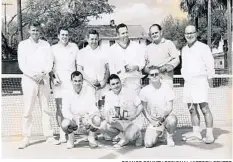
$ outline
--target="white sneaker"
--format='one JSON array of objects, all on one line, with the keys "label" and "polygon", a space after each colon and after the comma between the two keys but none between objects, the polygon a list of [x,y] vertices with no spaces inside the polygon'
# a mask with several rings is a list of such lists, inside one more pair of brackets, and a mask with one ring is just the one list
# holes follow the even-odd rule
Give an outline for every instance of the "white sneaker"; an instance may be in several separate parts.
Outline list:
[{"label": "white sneaker", "polygon": [[139,135],[135,142],[135,146],[139,147],[143,145],[143,139],[141,131],[137,132],[139,133]]},{"label": "white sneaker", "polygon": [[173,135],[172,134],[168,134],[170,135],[167,135],[167,145],[171,147],[174,147],[175,145],[175,143],[173,139]]},{"label": "white sneaker", "polygon": [[184,135],[182,135],[182,140],[185,141],[198,141],[196,142],[200,141],[198,142],[202,141],[202,137],[200,132],[190,132]]},{"label": "white sneaker", "polygon": [[48,137],[46,141],[48,143],[52,143],[54,145],[59,145],[60,143],[61,142],[57,140],[53,137]]},{"label": "white sneaker", "polygon": [[92,149],[93,148],[98,147],[98,145],[94,137],[89,135],[88,137],[89,145]]},{"label": "white sneaker", "polygon": [[65,132],[61,129],[63,128],[60,128],[60,137],[59,142],[62,143],[66,143],[67,141]]},{"label": "white sneaker", "polygon": [[18,148],[21,149],[23,149],[29,146],[29,138],[28,137],[24,137],[21,141]]},{"label": "white sneaker", "polygon": [[215,140],[213,136],[205,136],[207,137],[203,138],[203,142],[207,144],[211,144],[214,143]]},{"label": "white sneaker", "polygon": [[74,133],[72,133],[68,135],[67,148],[68,149],[74,148],[74,140],[75,136],[74,138]]}]

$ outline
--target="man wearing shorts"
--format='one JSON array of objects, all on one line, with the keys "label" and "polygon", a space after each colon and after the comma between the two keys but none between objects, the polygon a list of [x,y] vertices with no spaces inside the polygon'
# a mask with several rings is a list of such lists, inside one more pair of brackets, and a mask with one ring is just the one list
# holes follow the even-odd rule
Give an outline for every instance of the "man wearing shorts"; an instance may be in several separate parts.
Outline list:
[{"label": "man wearing shorts", "polygon": [[[69,92],[73,91],[72,82],[71,84],[70,76],[72,72],[76,70],[75,64],[76,56],[79,50],[76,44],[69,42],[69,32],[67,28],[59,28],[58,32],[58,36],[59,42],[56,44],[52,46],[52,51],[54,59],[54,65],[51,78],[53,83],[53,92],[57,108],[56,117],[59,126],[60,126],[62,118],[63,118],[62,115],[61,111],[62,107],[62,101],[63,95],[67,93],[67,91]],[[60,142],[65,144],[66,140],[65,134],[61,128],[60,129]]]},{"label": "man wearing shorts", "polygon": [[142,111],[142,106],[141,101],[137,95],[136,92],[133,93],[127,89],[123,88],[121,82],[120,78],[116,74],[112,74],[109,78],[109,83],[111,90],[112,91],[107,92],[105,98],[105,105],[104,105],[106,117],[106,123],[104,124],[102,123],[101,129],[105,132],[112,137],[116,136],[117,135],[121,132],[122,132],[122,136],[120,140],[117,144],[113,146],[118,148],[122,147],[127,144],[131,141],[135,141],[135,145],[137,146],[141,146],[142,144],[142,137],[141,130],[143,125],[143,121],[141,117],[142,116],[139,116]]},{"label": "man wearing shorts", "polygon": [[30,37],[27,39],[19,43],[18,48],[18,57],[19,67],[23,74],[22,81],[22,85],[24,101],[24,107],[23,112],[22,127],[23,139],[20,144],[19,149],[22,149],[29,146],[29,137],[31,136],[32,122],[32,112],[35,105],[37,96],[38,96],[40,108],[42,109],[42,121],[43,135],[47,137],[47,142],[51,142],[55,144],[59,144],[59,142],[54,139],[52,126],[50,122],[52,113],[49,108],[50,87],[49,86],[49,77],[48,73],[52,70],[53,63],[53,59],[51,49],[49,43],[45,41],[40,39],[41,26],[39,22],[32,22],[29,26],[29,31]]},{"label": "man wearing shorts", "polygon": [[180,62],[179,58],[179,54],[174,43],[171,41],[164,38],[163,39],[162,27],[158,24],[154,24],[150,26],[149,31],[149,35],[152,41],[152,43],[147,46],[146,49],[146,57],[145,55],[146,61],[146,65],[144,69],[147,74],[149,71],[148,67],[153,66],[151,65],[160,67],[161,74],[162,78],[162,81],[167,82],[172,89],[173,87],[173,77],[174,71],[172,70],[178,66]]},{"label": "man wearing shorts", "polygon": [[214,66],[214,59],[212,55],[209,47],[205,44],[197,41],[197,32],[195,26],[189,24],[185,29],[185,39],[187,40],[187,44],[182,50],[182,67],[181,72],[183,77],[185,81],[183,95],[184,102],[187,103],[191,117],[193,128],[193,132],[185,135],[183,140],[188,140],[194,138],[200,140],[202,139],[201,133],[200,126],[200,116],[197,109],[198,104],[204,116],[206,125],[206,137],[202,140],[206,143],[214,143],[213,128],[213,117],[208,104],[208,93],[209,83],[212,87],[212,78],[215,73]]},{"label": "man wearing shorts", "polygon": [[[63,97],[62,108],[62,112],[64,119],[61,124],[64,131],[67,132],[66,130],[69,129],[70,125],[76,125],[79,127],[83,126],[85,127],[90,127],[89,120],[92,120],[93,117],[100,117],[98,109],[95,104],[95,97],[93,93],[89,90],[90,86],[84,86],[82,73],[78,71],[76,71],[71,74],[71,80],[73,87],[73,91],[72,91],[68,93]],[[98,145],[95,139],[95,129],[90,129],[88,128],[88,139],[90,147],[97,147]],[[74,132],[70,131],[68,135],[67,148],[69,149],[74,147],[74,140],[75,142]],[[75,123],[73,124],[69,124],[73,122]],[[68,120],[70,122],[65,122]]]},{"label": "man wearing shorts", "polygon": [[173,139],[173,135],[177,125],[177,119],[175,115],[171,114],[173,107],[174,93],[172,89],[167,83],[163,82],[161,82],[161,75],[159,67],[153,66],[151,66],[149,70],[149,74],[150,84],[144,87],[141,91],[139,95],[142,101],[143,107],[143,113],[148,121],[149,121],[149,124],[146,130],[144,140],[145,147],[149,148],[156,144],[158,137],[162,136],[165,129],[167,132],[167,145],[170,146],[175,146],[174,140]]}]

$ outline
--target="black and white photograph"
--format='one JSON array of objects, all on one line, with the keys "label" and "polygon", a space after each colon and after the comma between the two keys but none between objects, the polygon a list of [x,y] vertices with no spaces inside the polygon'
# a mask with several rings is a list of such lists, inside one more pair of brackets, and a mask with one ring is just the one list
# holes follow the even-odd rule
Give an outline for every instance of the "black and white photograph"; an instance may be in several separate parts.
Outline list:
[{"label": "black and white photograph", "polygon": [[206,160],[232,160],[232,63],[233,9],[232,0],[1,0],[2,4],[1,15],[1,34],[2,46],[1,69],[1,159],[8,159],[97,159],[140,161],[147,160]]}]

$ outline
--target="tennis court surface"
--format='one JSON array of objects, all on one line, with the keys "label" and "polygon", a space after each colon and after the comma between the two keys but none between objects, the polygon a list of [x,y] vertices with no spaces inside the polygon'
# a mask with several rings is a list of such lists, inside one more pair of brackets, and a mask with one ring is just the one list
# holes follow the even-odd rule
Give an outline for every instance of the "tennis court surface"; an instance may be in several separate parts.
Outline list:
[{"label": "tennis court surface", "polygon": [[[65,158],[114,159],[118,158],[123,159],[203,159],[232,159],[232,89],[232,76],[227,75],[215,76],[214,83],[214,87],[209,90],[209,102],[214,119],[214,135],[216,139],[214,144],[207,145],[203,143],[190,143],[181,141],[181,135],[192,130],[189,128],[191,125],[189,113],[186,106],[182,102],[183,79],[179,76],[174,77],[174,89],[176,96],[174,103],[174,112],[178,118],[178,127],[175,137],[176,147],[170,147],[166,146],[166,143],[160,143],[152,148],[136,147],[132,144],[121,149],[113,149],[111,143],[100,139],[99,142],[101,147],[94,149],[90,149],[87,142],[85,142],[80,139],[82,135],[77,136],[75,148],[71,149],[66,149],[66,144],[56,145],[48,144],[42,136],[41,115],[37,104],[33,112],[33,124],[31,145],[23,150],[18,150],[18,145],[21,139],[21,119],[23,106],[22,89],[20,85],[21,75],[2,75],[2,120],[1,118],[2,126],[1,134],[2,138],[2,158]],[[52,122],[55,134],[58,134],[59,130],[54,116],[53,115]],[[51,110],[55,112],[55,103],[53,98],[51,95],[50,104]],[[201,114],[201,125],[204,129],[204,120]],[[77,134],[82,134],[82,130],[78,130]],[[148,123],[145,120],[144,129]],[[201,134],[205,135],[204,130]]]}]

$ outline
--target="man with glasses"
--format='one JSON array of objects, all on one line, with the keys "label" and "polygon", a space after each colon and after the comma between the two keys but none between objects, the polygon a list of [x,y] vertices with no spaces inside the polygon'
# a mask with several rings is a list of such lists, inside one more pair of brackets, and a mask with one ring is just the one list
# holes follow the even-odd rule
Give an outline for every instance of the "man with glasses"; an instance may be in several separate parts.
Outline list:
[{"label": "man with glasses", "polygon": [[111,91],[107,92],[105,98],[105,104],[104,108],[105,110],[106,122],[103,122],[102,127],[101,125],[102,131],[103,131],[109,135],[109,136],[114,137],[120,133],[121,131],[122,135],[120,141],[116,144],[113,146],[116,148],[120,148],[127,144],[131,141],[135,141],[135,145],[137,146],[141,146],[143,144],[141,130],[143,126],[143,120],[141,116],[139,116],[142,111],[143,107],[142,106],[141,101],[137,95],[136,92],[132,93],[133,92],[126,88],[123,88],[121,82],[120,78],[116,74],[112,74],[109,78],[109,85],[111,89]]},{"label": "man with glasses", "polygon": [[161,75],[160,68],[155,66],[151,66],[149,70],[149,74],[148,76],[150,80],[150,84],[143,88],[140,92],[139,96],[142,102],[143,108],[143,113],[148,121],[150,123],[149,124],[146,130],[144,140],[145,147],[149,148],[156,144],[157,140],[158,142],[158,137],[164,136],[163,135],[165,129],[167,132],[167,145],[170,146],[175,146],[175,143],[173,139],[173,135],[175,130],[177,126],[177,117],[173,114],[171,114],[171,113],[173,109],[173,101],[175,97],[172,89],[167,83],[163,82],[161,82]]},{"label": "man with glasses", "polygon": [[163,38],[162,27],[158,24],[153,24],[149,29],[149,35],[152,41],[152,43],[147,46],[146,51],[146,65],[144,69],[144,70],[147,74],[149,71],[149,67],[153,65],[159,67],[162,75],[161,74],[163,81],[164,81],[170,85],[170,87],[173,87],[173,76],[174,72],[173,71],[175,67],[177,67],[180,62],[179,59],[179,53],[175,45],[172,41]]},{"label": "man with glasses", "polygon": [[212,88],[212,78],[215,73],[214,66],[214,59],[211,52],[210,48],[206,44],[202,43],[197,40],[197,32],[195,26],[189,24],[185,29],[185,39],[187,40],[187,44],[182,50],[182,66],[181,73],[185,81],[183,93],[183,102],[187,103],[190,114],[193,127],[193,132],[184,135],[183,140],[202,140],[201,132],[200,127],[200,116],[197,109],[198,104],[204,116],[206,125],[206,138],[203,138],[203,141],[208,144],[215,142],[214,141],[213,130],[213,117],[208,104],[208,89],[210,85]]}]

